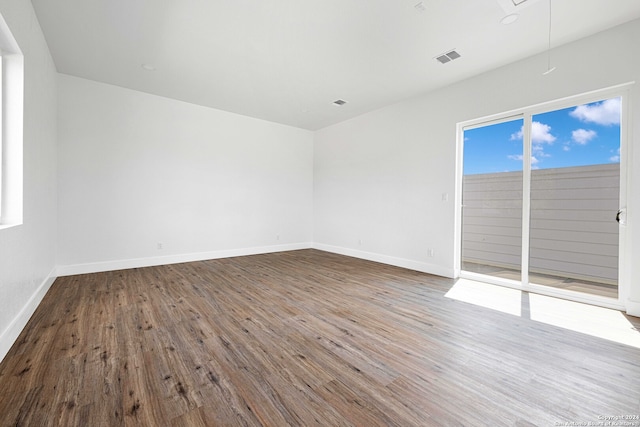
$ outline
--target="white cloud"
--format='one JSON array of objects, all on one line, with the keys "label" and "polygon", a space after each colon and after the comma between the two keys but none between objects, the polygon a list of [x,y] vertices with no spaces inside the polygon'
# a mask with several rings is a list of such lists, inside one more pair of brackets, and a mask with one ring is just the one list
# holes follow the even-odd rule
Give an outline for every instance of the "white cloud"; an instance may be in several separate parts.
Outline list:
[{"label": "white cloud", "polygon": [[570,147],[568,145],[564,145],[563,147],[563,151],[567,152],[570,151]]},{"label": "white cloud", "polygon": [[544,157],[551,157],[551,155],[544,152],[544,146],[541,144],[533,144],[532,147],[532,151],[533,155],[534,155],[541,158]]},{"label": "white cloud", "polygon": [[542,143],[553,143],[556,139],[556,137],[550,134],[551,128],[549,125],[544,124],[537,122],[532,122],[532,142],[537,143],[535,142]]},{"label": "white cloud", "polygon": [[613,163],[617,163],[620,162],[620,148],[617,149],[617,154],[609,158],[609,161]]},{"label": "white cloud", "polygon": [[[522,155],[508,155],[507,157],[512,160],[521,161],[523,160],[524,156]],[[538,163],[540,161],[534,156],[532,156],[531,159],[531,165],[534,165]]]},{"label": "white cloud", "polygon": [[591,105],[580,105],[570,112],[571,116],[581,121],[588,123],[594,123],[607,126],[621,123],[620,122],[621,110],[621,105],[620,98],[615,98]]},{"label": "white cloud", "polygon": [[572,132],[572,140],[580,145],[585,145],[591,140],[597,136],[597,132],[593,130],[578,129],[573,131]]},{"label": "white cloud", "polygon": [[[535,121],[532,122],[531,137],[533,143],[547,143],[552,144],[557,138],[550,133],[551,129],[552,128],[548,125]],[[523,127],[519,131],[511,135],[511,140],[519,140],[523,138]]]}]

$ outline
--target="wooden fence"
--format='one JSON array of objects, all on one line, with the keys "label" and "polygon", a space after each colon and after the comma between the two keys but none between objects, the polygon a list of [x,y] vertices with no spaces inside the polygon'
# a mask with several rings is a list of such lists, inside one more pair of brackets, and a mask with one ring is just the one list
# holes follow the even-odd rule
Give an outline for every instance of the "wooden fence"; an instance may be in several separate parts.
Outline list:
[{"label": "wooden fence", "polygon": [[[620,172],[619,163],[590,166],[536,170],[532,171],[531,188],[530,272],[613,284],[617,283],[618,261],[618,225],[615,218],[619,205],[619,190]],[[468,175],[463,178],[462,253],[463,262],[469,262],[490,266],[520,269],[522,229],[522,172]]]}]

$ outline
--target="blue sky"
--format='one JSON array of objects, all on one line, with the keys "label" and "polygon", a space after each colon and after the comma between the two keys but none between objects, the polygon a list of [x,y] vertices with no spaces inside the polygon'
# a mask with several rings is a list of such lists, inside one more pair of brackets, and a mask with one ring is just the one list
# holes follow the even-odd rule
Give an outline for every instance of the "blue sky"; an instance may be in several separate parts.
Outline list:
[{"label": "blue sky", "polygon": [[[532,169],[541,169],[613,163],[619,162],[620,133],[620,98],[606,100],[536,115],[532,119]],[[522,120],[508,122],[469,130],[464,132],[464,175],[471,174],[518,171],[522,170],[523,149],[522,144]]]}]

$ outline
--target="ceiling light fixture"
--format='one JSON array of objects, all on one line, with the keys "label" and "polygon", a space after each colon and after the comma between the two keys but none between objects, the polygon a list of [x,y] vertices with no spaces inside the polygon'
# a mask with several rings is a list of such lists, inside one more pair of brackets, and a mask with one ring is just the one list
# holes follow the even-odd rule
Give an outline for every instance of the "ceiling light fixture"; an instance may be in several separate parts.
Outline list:
[{"label": "ceiling light fixture", "polygon": [[503,11],[506,16],[513,13],[522,13],[522,11],[528,8],[533,6],[543,0],[495,0],[500,7]]},{"label": "ceiling light fixture", "polygon": [[142,68],[148,71],[155,71],[156,69],[156,67],[150,64],[145,63],[141,65]]},{"label": "ceiling light fixture", "polygon": [[513,23],[518,20],[519,16],[519,14],[517,13],[512,13],[507,15],[506,15],[500,20],[501,24],[506,25],[512,24]]},{"label": "ceiling light fixture", "polygon": [[341,99],[339,99],[335,101],[334,100],[333,104],[338,106],[342,106],[346,104],[347,102]]},{"label": "ceiling light fixture", "polygon": [[547,59],[547,70],[541,74],[546,75],[547,75],[554,71],[557,67],[551,67],[551,61],[550,57],[551,49],[551,25],[552,21],[551,16],[552,18],[551,11],[551,0],[548,1],[549,5],[549,13],[548,34],[548,38]]}]

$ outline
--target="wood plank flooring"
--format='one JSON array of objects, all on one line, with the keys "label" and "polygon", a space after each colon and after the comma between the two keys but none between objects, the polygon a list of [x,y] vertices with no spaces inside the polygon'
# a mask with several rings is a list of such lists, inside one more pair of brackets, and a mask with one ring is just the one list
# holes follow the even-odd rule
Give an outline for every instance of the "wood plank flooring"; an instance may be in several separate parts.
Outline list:
[{"label": "wood plank flooring", "polygon": [[[640,349],[450,299],[443,296],[455,284],[452,280],[314,250],[305,250],[58,278],[0,367],[0,426],[437,426],[551,426],[566,422],[599,423],[599,417],[640,414]],[[638,319],[629,318],[638,329]]]}]

